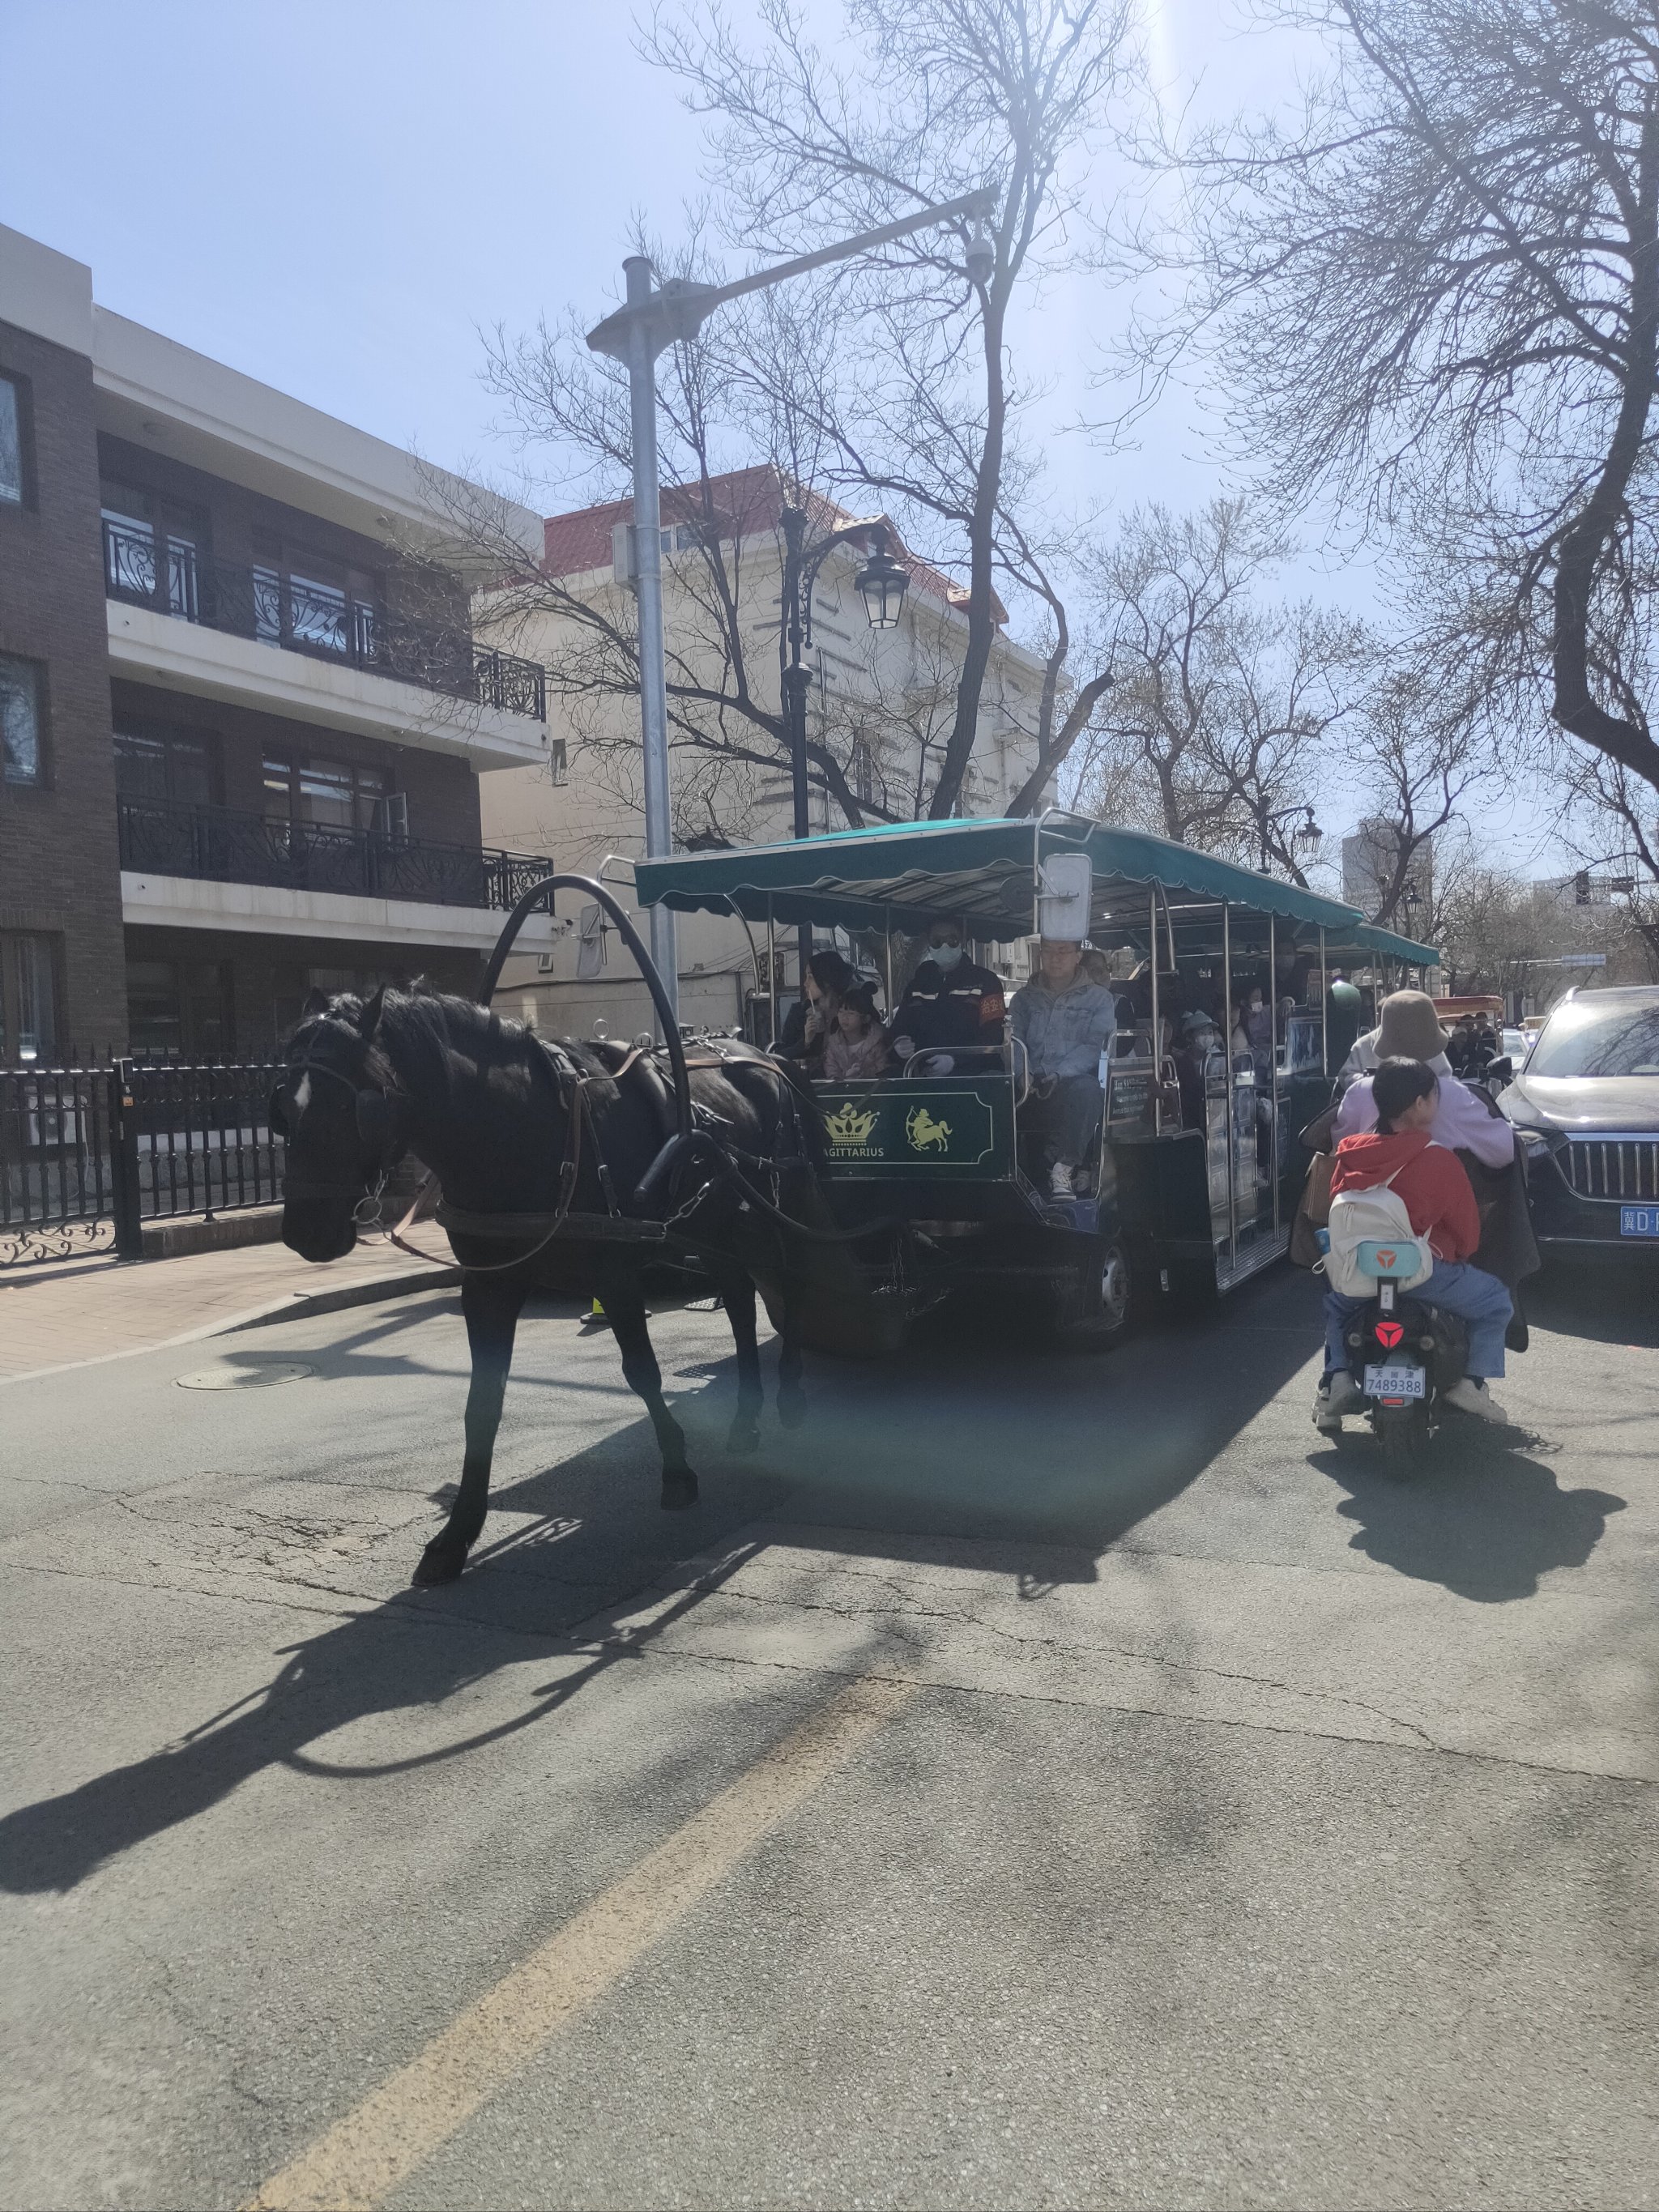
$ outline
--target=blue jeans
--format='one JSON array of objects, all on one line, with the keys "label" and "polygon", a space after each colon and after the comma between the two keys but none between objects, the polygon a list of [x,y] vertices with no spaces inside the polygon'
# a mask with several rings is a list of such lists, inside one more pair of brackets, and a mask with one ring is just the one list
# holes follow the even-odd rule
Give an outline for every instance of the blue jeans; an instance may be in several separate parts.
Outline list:
[{"label": "blue jeans", "polygon": [[[1424,1301],[1466,1321],[1469,1342],[1467,1373],[1478,1379],[1499,1379],[1504,1375],[1504,1332],[1513,1311],[1510,1293],[1499,1279],[1468,1263],[1437,1261],[1430,1278],[1406,1295]],[[1346,1320],[1371,1301],[1328,1290],[1323,1294],[1326,1324],[1325,1359],[1327,1375],[1349,1365],[1344,1333]]]}]

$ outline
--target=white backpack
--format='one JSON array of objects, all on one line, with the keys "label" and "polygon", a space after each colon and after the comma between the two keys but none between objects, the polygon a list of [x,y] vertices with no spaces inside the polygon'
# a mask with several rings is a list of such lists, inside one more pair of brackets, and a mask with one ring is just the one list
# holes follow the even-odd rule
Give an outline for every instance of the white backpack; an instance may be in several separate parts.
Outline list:
[{"label": "white backpack", "polygon": [[1370,1297],[1376,1290],[1375,1278],[1361,1272],[1358,1263],[1360,1245],[1368,1241],[1383,1245],[1413,1243],[1427,1262],[1408,1276],[1395,1279],[1401,1291],[1407,1291],[1425,1281],[1433,1270],[1433,1256],[1427,1242],[1413,1230],[1404,1199],[1392,1189],[1393,1176],[1382,1183],[1362,1189],[1345,1190],[1332,1199],[1328,1219],[1328,1249],[1321,1263],[1330,1287],[1349,1297]]}]

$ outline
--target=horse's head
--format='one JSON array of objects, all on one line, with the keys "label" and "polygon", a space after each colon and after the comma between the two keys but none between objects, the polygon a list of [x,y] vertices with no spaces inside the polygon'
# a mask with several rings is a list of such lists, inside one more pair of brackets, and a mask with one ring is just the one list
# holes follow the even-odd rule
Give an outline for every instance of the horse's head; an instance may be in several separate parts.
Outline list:
[{"label": "horse's head", "polygon": [[309,1261],[323,1263],[343,1256],[356,1243],[359,1204],[374,1193],[404,1148],[404,1100],[395,1088],[392,1069],[376,1046],[384,990],[364,1004],[348,994],[331,1000],[314,992],[285,1049],[285,1072],[270,1099],[270,1127],[287,1139],[283,1242]]}]

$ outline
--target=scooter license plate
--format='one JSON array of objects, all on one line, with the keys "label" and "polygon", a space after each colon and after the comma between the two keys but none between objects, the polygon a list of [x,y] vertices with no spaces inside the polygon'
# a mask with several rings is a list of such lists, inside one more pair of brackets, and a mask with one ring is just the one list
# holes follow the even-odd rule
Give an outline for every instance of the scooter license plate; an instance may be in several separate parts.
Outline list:
[{"label": "scooter license plate", "polygon": [[1369,1365],[1364,1369],[1364,1395],[1384,1400],[1423,1399],[1427,1395],[1427,1375],[1424,1369],[1413,1365],[1385,1366]]}]

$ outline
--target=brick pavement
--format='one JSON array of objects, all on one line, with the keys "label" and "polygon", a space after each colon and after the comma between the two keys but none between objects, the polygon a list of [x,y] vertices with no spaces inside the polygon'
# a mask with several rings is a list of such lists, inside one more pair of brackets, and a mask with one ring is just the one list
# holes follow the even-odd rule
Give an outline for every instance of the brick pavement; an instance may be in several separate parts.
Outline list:
[{"label": "brick pavement", "polygon": [[[276,1307],[273,1319],[317,1309],[319,1301],[343,1303],[444,1283],[446,1278],[378,1240],[325,1267],[313,1266],[277,1243],[130,1263],[103,1258],[0,1274],[0,1381],[233,1328],[264,1309]],[[409,1240],[448,1262],[447,1241],[429,1224],[423,1224]]]}]

